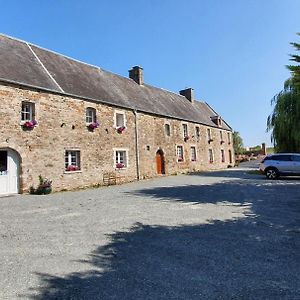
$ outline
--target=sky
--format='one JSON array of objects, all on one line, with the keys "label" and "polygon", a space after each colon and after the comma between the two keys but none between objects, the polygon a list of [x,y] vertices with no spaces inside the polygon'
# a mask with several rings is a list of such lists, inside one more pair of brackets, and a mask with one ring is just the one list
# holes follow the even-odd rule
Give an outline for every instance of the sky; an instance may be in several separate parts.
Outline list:
[{"label": "sky", "polygon": [[235,131],[239,132],[246,146],[254,146],[265,142],[271,146],[270,133],[266,133],[266,119],[272,111],[271,100],[283,87],[283,83],[291,75],[284,65],[289,64],[289,55],[295,52],[289,42],[300,42],[296,32],[300,32],[300,0],[139,0],[42,0],[26,0],[22,1],[12,0],[0,0],[1,13],[0,24],[0,32],[21,39],[126,77],[130,68],[136,65],[143,66],[145,83],[175,92],[188,87],[194,88],[196,99],[209,103]]}]

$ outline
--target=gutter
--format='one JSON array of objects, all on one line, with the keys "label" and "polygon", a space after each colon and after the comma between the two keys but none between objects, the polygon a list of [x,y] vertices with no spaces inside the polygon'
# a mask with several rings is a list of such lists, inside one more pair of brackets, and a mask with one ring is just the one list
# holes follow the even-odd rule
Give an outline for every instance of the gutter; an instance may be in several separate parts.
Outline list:
[{"label": "gutter", "polygon": [[136,109],[134,109],[133,112],[135,116],[135,141],[136,163],[136,172],[138,182],[140,179],[140,165],[139,148],[139,140],[138,136],[139,136],[138,126],[138,122],[137,117],[138,119],[138,113]]}]

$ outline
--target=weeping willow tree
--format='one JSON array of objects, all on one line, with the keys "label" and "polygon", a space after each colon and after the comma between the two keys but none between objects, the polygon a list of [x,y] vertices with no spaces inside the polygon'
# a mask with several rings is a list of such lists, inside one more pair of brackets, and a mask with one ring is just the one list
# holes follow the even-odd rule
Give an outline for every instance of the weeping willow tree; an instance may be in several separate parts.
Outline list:
[{"label": "weeping willow tree", "polygon": [[[286,67],[291,71],[291,77],[284,83],[284,89],[273,98],[271,102],[274,106],[274,110],[267,120],[267,130],[271,132],[271,139],[277,152],[300,152],[300,55],[291,55],[291,60],[297,63],[294,65],[290,65]],[[297,51],[300,51],[300,43],[290,43],[295,47]],[[300,33],[298,33],[299,37]]]}]

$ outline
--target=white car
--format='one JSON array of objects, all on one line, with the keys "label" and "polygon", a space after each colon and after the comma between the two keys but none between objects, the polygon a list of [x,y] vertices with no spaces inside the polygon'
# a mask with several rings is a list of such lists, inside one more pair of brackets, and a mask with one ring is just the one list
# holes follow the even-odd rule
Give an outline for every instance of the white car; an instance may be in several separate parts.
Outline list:
[{"label": "white car", "polygon": [[291,176],[296,175],[300,176],[300,153],[279,153],[275,154],[269,155],[264,158],[260,164],[259,168],[262,173],[265,174],[268,179],[275,179],[279,177],[281,175]]}]

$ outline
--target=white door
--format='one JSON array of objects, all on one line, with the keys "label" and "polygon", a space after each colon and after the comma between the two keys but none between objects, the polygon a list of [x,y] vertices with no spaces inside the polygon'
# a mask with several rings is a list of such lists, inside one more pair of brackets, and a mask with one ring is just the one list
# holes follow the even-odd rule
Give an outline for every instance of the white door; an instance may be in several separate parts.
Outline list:
[{"label": "white door", "polygon": [[19,177],[19,161],[18,156],[14,151],[10,150],[0,150],[0,195],[7,194],[18,193]]}]

